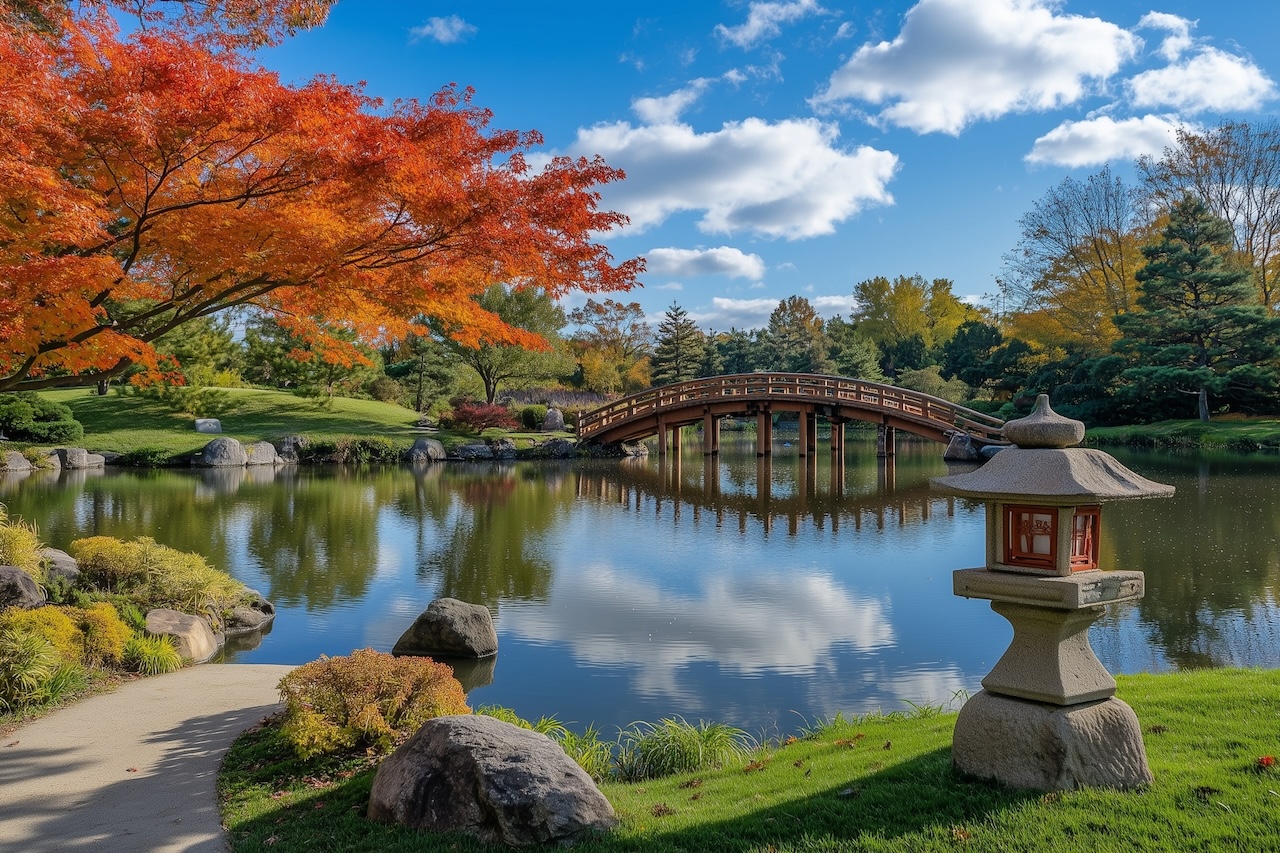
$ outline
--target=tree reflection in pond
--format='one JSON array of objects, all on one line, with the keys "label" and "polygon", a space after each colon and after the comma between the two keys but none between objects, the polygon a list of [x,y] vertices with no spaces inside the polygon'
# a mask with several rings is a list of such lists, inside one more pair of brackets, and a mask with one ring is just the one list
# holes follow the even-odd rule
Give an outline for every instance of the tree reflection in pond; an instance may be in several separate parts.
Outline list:
[{"label": "tree reflection in pond", "polygon": [[[297,663],[366,646],[387,649],[431,599],[443,594],[487,605],[496,616],[501,652],[480,701],[512,705],[525,716],[549,715],[607,726],[678,713],[793,730],[798,719],[924,702],[946,702],[955,690],[974,690],[1009,639],[1005,620],[951,595],[950,572],[983,563],[983,505],[938,495],[927,481],[947,472],[937,445],[901,441],[893,464],[876,459],[873,443],[851,440],[841,467],[823,442],[807,462],[779,442],[772,458],[756,459],[752,444],[727,435],[722,457],[705,459],[692,435],[680,459],[427,465],[358,468],[292,467],[200,472],[187,470],[54,472],[0,478],[0,503],[37,524],[44,540],[60,548],[86,535],[151,536],[171,547],[202,554],[275,600],[280,611],[272,632],[255,648],[233,652],[238,661]],[[1101,543],[1104,565],[1147,572],[1146,598],[1112,610],[1090,631],[1094,648],[1113,672],[1229,664],[1280,667],[1280,459],[1118,452],[1128,467],[1179,489],[1172,499],[1106,505]]]}]

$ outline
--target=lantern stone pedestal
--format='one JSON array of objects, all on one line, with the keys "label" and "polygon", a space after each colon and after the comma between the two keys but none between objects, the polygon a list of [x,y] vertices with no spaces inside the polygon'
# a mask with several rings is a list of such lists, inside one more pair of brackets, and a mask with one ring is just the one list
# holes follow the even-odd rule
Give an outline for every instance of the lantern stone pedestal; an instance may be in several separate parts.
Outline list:
[{"label": "lantern stone pedestal", "polygon": [[1129,788],[1151,783],[1139,722],[1129,705],[1114,697],[1117,685],[1088,644],[1088,627],[1103,614],[1103,605],[1142,598],[1144,578],[1141,572],[1085,572],[1066,577],[1014,574],[979,568],[953,572],[953,589],[958,596],[991,600],[991,608],[1012,623],[1015,635],[1008,649],[982,682],[984,689],[967,701],[959,714],[953,740],[953,765],[961,772],[1015,787],[1060,790],[1091,786]]},{"label": "lantern stone pedestal", "polygon": [[1013,624],[1014,636],[1009,647],[982,683],[984,689],[967,701],[958,717],[953,738],[953,764],[959,772],[1016,787],[1055,790],[1094,786],[1132,788],[1152,782],[1137,716],[1129,706],[1114,696],[1117,684],[1089,647],[1088,630],[1106,605],[1139,599],[1145,591],[1142,572],[1100,570],[1101,502],[1172,495],[1174,488],[1142,478],[1103,452],[1074,446],[1084,437],[1084,424],[1055,414],[1042,394],[1030,416],[1004,424],[1003,436],[1015,445],[999,452],[985,466],[972,472],[935,479],[933,484],[956,495],[987,502],[986,567],[955,571],[952,588],[957,596],[990,600],[992,609]]}]

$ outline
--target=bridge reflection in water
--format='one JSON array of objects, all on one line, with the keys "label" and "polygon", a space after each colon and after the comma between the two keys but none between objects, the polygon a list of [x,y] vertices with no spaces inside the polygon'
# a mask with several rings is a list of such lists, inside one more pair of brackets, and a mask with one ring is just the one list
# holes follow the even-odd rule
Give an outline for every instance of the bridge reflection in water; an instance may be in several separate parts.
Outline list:
[{"label": "bridge reflection in water", "polygon": [[[854,466],[862,475],[860,482],[849,484],[845,454],[832,454],[829,463],[806,456],[776,458],[772,455],[756,457],[753,477],[750,463],[734,465],[715,455],[684,461],[679,453],[653,459],[625,459],[619,467],[582,469],[578,473],[578,498],[592,498],[639,512],[650,506],[658,517],[669,511],[677,522],[687,513],[697,525],[710,518],[718,529],[734,523],[742,534],[754,523],[768,536],[781,528],[794,537],[810,519],[816,529],[837,532],[845,524],[860,532],[866,524],[878,528],[926,523],[937,513],[955,516],[957,500],[930,489],[927,479],[911,478],[911,486],[898,488],[896,473],[899,462],[895,455],[876,459],[874,482],[866,477],[867,466]],[[928,462],[937,464],[936,448],[922,443],[905,445],[899,452],[926,457]],[[728,458],[740,460],[751,451],[746,448]]]}]

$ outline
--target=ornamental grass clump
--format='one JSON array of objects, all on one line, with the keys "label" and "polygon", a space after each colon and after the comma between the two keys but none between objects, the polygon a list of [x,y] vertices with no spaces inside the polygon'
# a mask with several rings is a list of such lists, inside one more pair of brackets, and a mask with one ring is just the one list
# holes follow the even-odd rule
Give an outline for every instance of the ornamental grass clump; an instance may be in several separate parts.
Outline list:
[{"label": "ornamental grass clump", "polygon": [[174,672],[183,668],[184,663],[174,640],[167,636],[133,636],[125,642],[121,656],[121,663],[126,669],[144,676],[153,676]]},{"label": "ornamental grass clump", "polygon": [[33,631],[11,627],[0,629],[0,711],[13,712],[54,702],[70,691],[82,689],[85,683],[83,675],[79,668],[63,661],[54,646],[46,639]]},{"label": "ornamental grass clump", "polygon": [[743,730],[724,724],[702,721],[696,725],[686,722],[682,717],[663,718],[658,723],[638,722],[620,734],[618,755],[616,765],[618,777],[626,781],[636,781],[695,771],[717,769],[747,757],[756,746],[754,740]]},{"label": "ornamental grass clump", "polygon": [[224,616],[246,596],[245,587],[230,575],[212,567],[200,555],[179,551],[159,544],[149,537],[139,537],[130,543],[110,537],[98,536],[77,540],[71,544],[71,553],[79,562],[84,581],[107,593],[124,595],[134,600],[144,609],[163,607],[208,617],[217,631]]},{"label": "ornamental grass clump", "polygon": [[364,648],[344,657],[324,657],[295,669],[283,678],[278,686],[286,706],[281,732],[301,759],[360,747],[386,754],[404,741],[428,720],[439,716],[470,713],[461,684],[454,678],[450,667],[422,657],[398,657]]},{"label": "ornamental grass clump", "polygon": [[125,645],[133,635],[133,631],[123,620],[113,605],[107,602],[96,602],[85,608],[73,608],[69,614],[79,628],[81,643],[81,662],[89,666],[117,665],[123,660]]},{"label": "ornamental grass clump", "polygon": [[9,519],[5,507],[0,504],[0,565],[15,566],[27,572],[38,584],[43,585],[48,581],[43,565],[41,546],[36,528],[32,525],[22,521]]}]

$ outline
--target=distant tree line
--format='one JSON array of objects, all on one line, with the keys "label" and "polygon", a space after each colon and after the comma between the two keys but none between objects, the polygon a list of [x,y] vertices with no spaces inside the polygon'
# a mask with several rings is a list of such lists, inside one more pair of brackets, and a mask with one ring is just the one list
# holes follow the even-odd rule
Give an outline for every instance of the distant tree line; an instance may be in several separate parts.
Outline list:
[{"label": "distant tree line", "polygon": [[758,371],[833,374],[891,383],[1009,417],[1024,411],[1038,393],[1050,393],[1056,409],[1095,425],[1236,413],[1280,414],[1280,126],[1226,123],[1205,132],[1182,131],[1161,157],[1139,160],[1137,185],[1128,185],[1106,168],[1082,180],[1068,177],[1039,199],[1020,221],[1021,237],[1004,261],[996,292],[978,306],[956,297],[952,280],[907,274],[872,277],[852,285],[853,312],[825,319],[801,295],[782,299],[762,328],[705,330],[674,301],[659,318],[648,318],[639,303],[592,297],[567,312],[543,290],[498,284],[473,297],[479,310],[546,342],[541,349],[483,340],[473,347],[455,341],[456,330],[438,318],[419,317],[415,333],[370,346],[338,328],[327,335],[349,336],[350,350],[320,347],[266,315],[225,316],[190,323],[155,344],[174,367],[174,381],[203,385],[247,383],[320,394],[368,395],[426,412],[462,395],[493,403],[530,387],[612,396],[694,378]]}]

